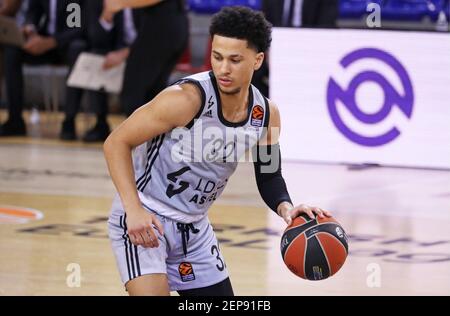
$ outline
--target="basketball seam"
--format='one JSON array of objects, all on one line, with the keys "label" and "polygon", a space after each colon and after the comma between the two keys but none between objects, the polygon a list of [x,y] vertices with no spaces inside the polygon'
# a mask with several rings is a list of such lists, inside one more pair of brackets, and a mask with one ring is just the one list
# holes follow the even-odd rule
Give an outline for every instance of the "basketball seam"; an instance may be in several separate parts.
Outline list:
[{"label": "basketball seam", "polygon": [[305,246],[303,252],[303,274],[306,280],[307,278],[308,280],[306,273],[306,255],[308,254],[306,254],[308,246],[308,237],[307,239],[305,234]]},{"label": "basketball seam", "polygon": [[[317,225],[312,227],[302,233],[305,233],[310,230],[314,228],[316,228],[326,225],[336,224],[337,223],[325,223],[321,224],[317,224]],[[315,235],[316,234],[312,235],[309,237],[306,238],[309,239],[315,236]],[[339,226],[341,225],[339,225],[337,224]]]},{"label": "basketball seam", "polygon": [[294,229],[306,224],[310,223],[312,220],[310,221],[308,221],[300,225],[286,229],[284,233],[286,233]]},{"label": "basketball seam", "polygon": [[[307,242],[308,240],[305,234],[305,246],[303,252],[303,274],[306,279],[305,262],[306,256]],[[289,245],[286,249],[285,253],[283,257],[283,261],[285,261],[285,257],[288,252],[289,248],[293,245],[295,240],[300,237],[305,233],[303,232],[297,236],[291,241]]]},{"label": "basketball seam", "polygon": [[[284,252],[283,260],[285,260],[285,257],[288,252],[288,251],[294,242],[294,241],[300,237],[305,233],[303,231],[302,233],[298,235],[291,241],[286,249],[285,254]],[[305,237],[305,241],[307,241],[306,236]]]},{"label": "basketball seam", "polygon": [[[308,242],[310,238],[307,238],[306,233],[306,231],[304,231],[305,235],[306,241],[304,249],[304,256],[303,263],[304,275],[307,280],[308,278],[306,272],[306,258],[308,246]],[[319,223],[316,217],[314,220],[316,223],[316,227],[319,226]]]},{"label": "basketball seam", "polygon": [[317,234],[324,233],[322,234],[327,234],[333,238],[338,241],[338,243],[344,250],[347,255],[348,255],[348,251],[347,250],[340,240],[337,238],[332,234],[328,232],[320,232]]},{"label": "basketball seam", "polygon": [[[306,272],[306,259],[308,246],[308,242],[309,238],[307,238],[306,233],[307,230],[306,230],[301,234],[305,234],[305,246],[303,250],[303,274],[306,280],[307,279],[308,279]],[[317,218],[316,217],[314,220],[316,223],[317,226],[318,224]]]},{"label": "basketball seam", "polygon": [[[316,237],[317,242],[318,240],[319,245],[321,248],[325,258],[326,259],[329,271],[329,276],[333,275],[332,274],[332,271],[331,266],[328,259],[328,256],[321,242],[320,243],[320,239]],[[321,234],[319,233],[317,234],[315,235],[317,235]]]},{"label": "basketball seam", "polygon": [[[316,221],[316,222],[315,226],[313,226],[305,230],[296,237],[296,239],[299,235],[303,234],[310,229],[314,228],[312,227],[317,227],[325,224],[319,224],[317,220],[318,219],[314,219],[304,223],[301,225],[290,228],[285,230],[283,234],[285,234],[290,231],[296,228],[298,228],[302,226],[312,222],[312,221]],[[307,237],[306,239],[308,239]],[[306,238],[306,235],[305,236]]]}]

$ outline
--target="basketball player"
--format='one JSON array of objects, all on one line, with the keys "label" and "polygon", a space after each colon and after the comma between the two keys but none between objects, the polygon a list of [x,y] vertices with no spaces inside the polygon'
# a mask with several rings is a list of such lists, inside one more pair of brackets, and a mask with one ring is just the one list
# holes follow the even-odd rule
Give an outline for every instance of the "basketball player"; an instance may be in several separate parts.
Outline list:
[{"label": "basketball player", "polygon": [[[227,270],[214,233],[207,216],[207,212],[213,202],[220,196],[229,178],[237,167],[237,161],[249,149],[256,148],[255,174],[259,191],[266,204],[289,224],[294,218],[305,212],[312,218],[316,215],[322,217],[332,215],[320,208],[303,205],[293,207],[282,176],[280,162],[270,172],[264,171],[268,161],[257,153],[267,152],[272,160],[279,155],[278,132],[280,125],[280,116],[276,105],[263,97],[257,89],[250,85],[253,73],[263,63],[264,53],[271,43],[271,27],[262,14],[243,7],[227,7],[214,16],[210,28],[212,39],[212,72],[200,73],[186,78],[167,88],[147,104],[138,109],[111,134],[104,144],[104,150],[110,173],[118,192],[113,204],[109,222],[110,237],[122,280],[130,295],[169,295],[169,291],[177,291],[181,295],[193,295],[230,296],[233,292]],[[193,159],[189,149],[199,145],[190,143],[192,139],[200,139],[200,159]],[[233,133],[232,141],[226,137]]]}]

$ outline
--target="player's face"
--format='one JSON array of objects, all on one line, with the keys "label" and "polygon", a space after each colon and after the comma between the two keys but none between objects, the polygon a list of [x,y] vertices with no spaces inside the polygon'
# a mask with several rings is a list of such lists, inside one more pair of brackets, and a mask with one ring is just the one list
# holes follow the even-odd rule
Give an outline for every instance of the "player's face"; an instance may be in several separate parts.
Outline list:
[{"label": "player's face", "polygon": [[251,81],[254,71],[260,68],[264,57],[264,53],[258,53],[253,49],[248,47],[247,41],[243,40],[215,35],[212,43],[211,62],[213,71],[218,83],[219,90],[225,94],[237,94],[243,89],[247,89]]}]

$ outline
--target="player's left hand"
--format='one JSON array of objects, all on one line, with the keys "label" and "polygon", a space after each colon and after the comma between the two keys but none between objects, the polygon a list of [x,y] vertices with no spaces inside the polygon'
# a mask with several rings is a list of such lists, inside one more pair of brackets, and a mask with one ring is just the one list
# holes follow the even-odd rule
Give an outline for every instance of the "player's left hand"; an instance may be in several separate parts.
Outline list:
[{"label": "player's left hand", "polygon": [[291,207],[280,206],[281,209],[279,213],[283,218],[288,225],[292,224],[292,220],[302,214],[306,214],[312,219],[314,219],[316,214],[320,218],[330,217],[332,216],[330,212],[317,207],[310,206],[303,204],[293,207],[288,202],[287,204]]}]

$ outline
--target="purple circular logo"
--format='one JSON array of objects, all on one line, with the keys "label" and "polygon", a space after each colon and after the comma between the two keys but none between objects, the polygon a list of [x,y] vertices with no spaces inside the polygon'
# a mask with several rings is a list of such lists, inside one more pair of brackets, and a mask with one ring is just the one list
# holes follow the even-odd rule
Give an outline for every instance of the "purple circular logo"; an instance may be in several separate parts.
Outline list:
[{"label": "purple circular logo", "polygon": [[[397,106],[404,115],[409,119],[412,115],[414,96],[412,85],[408,74],[402,64],[392,55],[382,50],[373,48],[363,48],[354,51],[344,56],[340,62],[341,66],[345,69],[354,63],[363,59],[374,59],[390,67],[397,75],[403,87],[403,94],[400,94],[383,75],[376,71],[372,70],[366,70],[356,74],[345,89],[339,86],[333,78],[330,78],[327,89],[327,103],[331,118],[334,124],[341,133],[347,138],[353,142],[363,146],[373,147],[385,145],[398,137],[401,133],[395,126],[383,134],[375,136],[365,136],[358,133],[345,124],[338,111],[338,100],[361,124],[377,124],[385,120],[392,110],[393,106]],[[384,91],[384,103],[380,110],[375,113],[367,113],[361,110],[356,101],[356,93],[358,88],[363,84],[369,82],[377,84]]]}]

